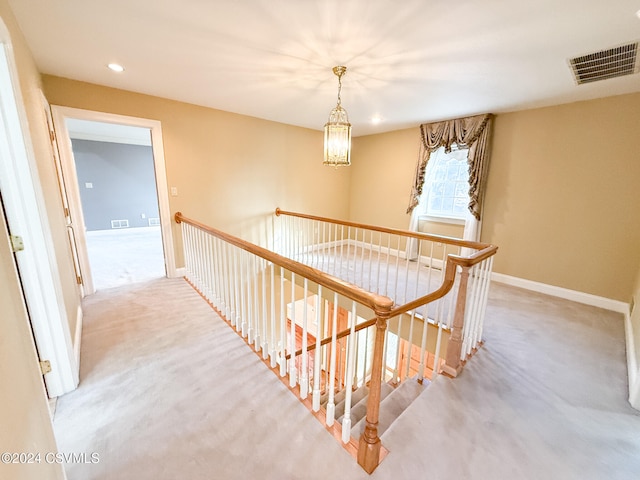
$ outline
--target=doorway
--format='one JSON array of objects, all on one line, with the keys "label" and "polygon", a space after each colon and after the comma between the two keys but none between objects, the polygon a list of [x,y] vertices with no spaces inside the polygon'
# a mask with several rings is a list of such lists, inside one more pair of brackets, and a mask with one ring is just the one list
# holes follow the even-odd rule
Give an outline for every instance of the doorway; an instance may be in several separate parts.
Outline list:
[{"label": "doorway", "polygon": [[67,118],[66,123],[70,135],[86,232],[87,247],[94,289],[99,290],[166,276],[163,253],[158,203],[150,129]]},{"label": "doorway", "polygon": [[92,294],[97,290],[166,276],[177,277],[175,266],[161,128],[160,122],[144,119],[57,106],[51,106],[58,139],[62,171],[68,191],[70,213],[78,227],[76,239],[85,293]]}]

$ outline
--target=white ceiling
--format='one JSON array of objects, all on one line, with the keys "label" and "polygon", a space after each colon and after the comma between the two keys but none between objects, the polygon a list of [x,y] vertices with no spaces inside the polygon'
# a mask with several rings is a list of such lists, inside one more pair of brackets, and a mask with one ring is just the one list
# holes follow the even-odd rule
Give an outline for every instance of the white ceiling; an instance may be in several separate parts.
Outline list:
[{"label": "white ceiling", "polygon": [[66,118],[66,124],[70,139],[76,139],[116,143],[120,143],[147,146],[152,146],[150,128],[136,127],[132,126],[108,123],[84,120],[71,118]]},{"label": "white ceiling", "polygon": [[[341,63],[349,68],[343,80],[342,103],[347,110],[356,136],[408,127],[431,121],[486,112],[497,113],[640,91],[640,74],[576,86],[566,59],[640,39],[639,0],[272,0],[9,0],[41,72],[177,100],[320,130],[336,102],[337,80],[330,68]],[[108,62],[122,63],[126,70],[118,75],[105,67]],[[370,119],[377,114],[383,119],[377,126]]]}]

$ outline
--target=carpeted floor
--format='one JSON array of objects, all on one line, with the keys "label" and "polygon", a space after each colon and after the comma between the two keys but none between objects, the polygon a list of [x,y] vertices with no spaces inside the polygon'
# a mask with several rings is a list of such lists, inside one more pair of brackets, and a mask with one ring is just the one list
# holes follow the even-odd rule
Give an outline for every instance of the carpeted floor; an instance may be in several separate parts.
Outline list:
[{"label": "carpeted floor", "polygon": [[[69,480],[112,479],[364,479],[368,476],[244,343],[182,279],[157,279],[149,282],[105,290],[85,299],[80,388],[59,399],[54,424],[60,452],[98,452],[100,463],[67,465]],[[628,406],[623,325],[621,315],[496,284],[492,286],[485,329],[486,343],[456,380],[440,376],[383,435],[383,444],[391,452],[370,478],[377,479],[537,479],[640,479],[640,413]]]},{"label": "carpeted floor", "polygon": [[87,248],[95,290],[101,290],[134,283],[142,282],[166,276],[161,233],[159,225],[150,227],[91,231],[86,232]]}]

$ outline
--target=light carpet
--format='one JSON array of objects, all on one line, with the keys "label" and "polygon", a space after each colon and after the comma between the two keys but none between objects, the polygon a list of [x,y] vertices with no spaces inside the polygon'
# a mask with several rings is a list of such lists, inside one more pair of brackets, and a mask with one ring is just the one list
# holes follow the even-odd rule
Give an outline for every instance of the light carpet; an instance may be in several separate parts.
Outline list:
[{"label": "light carpet", "polygon": [[159,226],[152,227],[132,228],[92,231],[86,232],[87,248],[94,286],[95,290],[101,290],[129,284],[143,282],[166,276],[161,231]]},{"label": "light carpet", "polygon": [[[59,399],[54,425],[61,452],[98,452],[100,463],[67,466],[69,480],[112,479],[328,479],[364,479],[368,476],[243,342],[182,279],[160,279],[152,282],[107,290],[85,299],[85,323],[83,335],[80,388]],[[381,437],[390,452],[371,479],[640,479],[640,414],[627,404],[623,325],[621,315],[496,284],[492,285],[483,347],[467,364],[459,379],[437,378]]]}]

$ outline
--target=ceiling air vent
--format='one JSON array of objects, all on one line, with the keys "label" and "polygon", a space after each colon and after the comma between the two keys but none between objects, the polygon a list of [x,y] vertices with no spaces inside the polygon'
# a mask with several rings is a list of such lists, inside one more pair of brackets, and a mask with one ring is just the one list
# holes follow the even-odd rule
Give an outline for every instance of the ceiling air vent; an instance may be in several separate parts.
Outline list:
[{"label": "ceiling air vent", "polygon": [[631,74],[639,72],[638,51],[638,42],[628,44],[574,58],[569,60],[573,72],[578,85],[597,81]]}]

